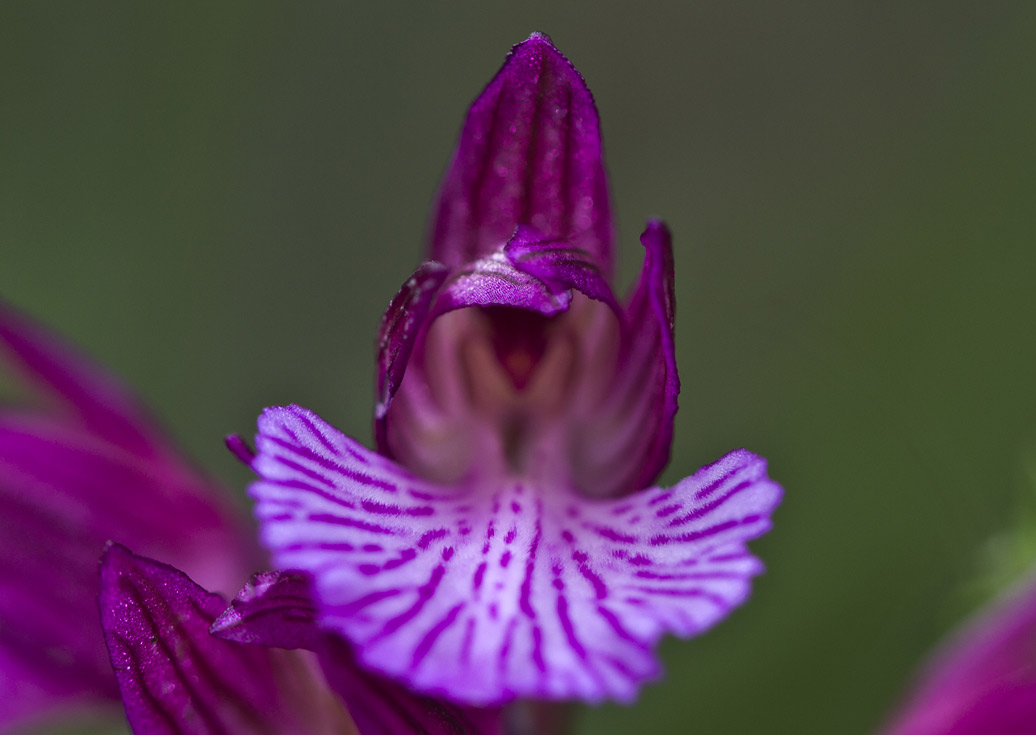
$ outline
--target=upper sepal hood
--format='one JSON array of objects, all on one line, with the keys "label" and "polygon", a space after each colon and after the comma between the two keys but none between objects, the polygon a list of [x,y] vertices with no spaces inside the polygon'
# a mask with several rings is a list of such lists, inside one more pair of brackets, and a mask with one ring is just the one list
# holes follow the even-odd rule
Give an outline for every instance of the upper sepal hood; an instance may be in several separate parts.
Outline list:
[{"label": "upper sepal hood", "polygon": [[525,41],[514,46],[498,73],[470,108],[452,160],[443,181],[434,214],[429,258],[456,267],[492,253],[512,236],[516,226],[527,223],[548,237],[557,238],[589,252],[607,277],[612,267],[613,229],[597,111],[592,96],[581,75],[544,34],[534,33]]}]

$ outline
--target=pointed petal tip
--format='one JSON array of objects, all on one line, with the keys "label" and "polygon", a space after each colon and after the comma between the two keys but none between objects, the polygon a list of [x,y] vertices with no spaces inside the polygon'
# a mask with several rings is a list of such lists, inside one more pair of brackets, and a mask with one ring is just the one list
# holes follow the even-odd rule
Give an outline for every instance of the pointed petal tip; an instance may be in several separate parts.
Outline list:
[{"label": "pointed petal tip", "polygon": [[646,222],[644,231],[641,237],[652,236],[660,236],[671,237],[671,232],[667,224],[663,219],[655,217],[651,217]]},{"label": "pointed petal tip", "polygon": [[549,50],[554,52],[563,57],[563,54],[557,49],[550,36],[545,33],[537,31],[533,31],[526,40],[517,43],[512,46],[511,55],[519,55],[525,52],[540,50]]},{"label": "pointed petal tip", "polygon": [[136,556],[127,547],[113,540],[108,540],[104,545],[101,552],[100,561],[102,572],[107,568],[125,564],[127,561],[131,560]]}]

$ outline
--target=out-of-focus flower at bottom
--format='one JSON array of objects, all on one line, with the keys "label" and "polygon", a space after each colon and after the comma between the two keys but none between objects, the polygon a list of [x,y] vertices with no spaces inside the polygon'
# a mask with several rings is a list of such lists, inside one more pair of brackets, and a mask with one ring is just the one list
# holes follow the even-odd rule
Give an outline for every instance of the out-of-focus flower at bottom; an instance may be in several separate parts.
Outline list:
[{"label": "out-of-focus flower at bottom", "polygon": [[884,732],[888,735],[1028,735],[1036,732],[1036,575],[1032,575],[992,605],[980,612],[947,640],[922,671],[912,693]]}]

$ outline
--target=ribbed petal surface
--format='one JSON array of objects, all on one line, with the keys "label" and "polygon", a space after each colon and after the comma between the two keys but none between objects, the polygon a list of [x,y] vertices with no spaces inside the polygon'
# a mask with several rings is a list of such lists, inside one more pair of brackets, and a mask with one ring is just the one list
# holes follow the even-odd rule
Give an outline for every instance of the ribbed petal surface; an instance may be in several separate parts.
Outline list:
[{"label": "ribbed petal surface", "polygon": [[129,720],[135,735],[351,735],[357,732],[345,711],[301,654],[230,643],[209,635],[209,627],[226,605],[222,597],[207,592],[175,568],[134,554],[117,544],[108,549],[102,562],[100,604],[104,633]]},{"label": "ribbed petal surface", "polygon": [[527,697],[632,700],[642,682],[659,674],[653,645],[666,632],[688,637],[710,627],[748,596],[750,579],[761,568],[744,543],[766,531],[781,492],[765,475],[765,461],[746,451],[735,452],[668,490],[654,488],[621,500],[589,501],[563,487],[536,487],[515,479],[491,488],[444,487],[423,481],[352,441],[303,408],[269,408],[261,418],[253,467],[262,479],[251,487],[264,537],[278,567],[304,569],[313,575],[321,625],[351,639],[362,662],[425,692],[483,705]]},{"label": "ribbed petal surface", "polygon": [[1017,735],[1033,732],[1036,727],[1036,649],[1036,577],[1031,576],[1023,585],[979,615],[951,638],[926,668],[913,694],[886,732],[890,735]]},{"label": "ribbed petal surface", "polygon": [[441,189],[432,230],[431,258],[458,267],[495,251],[509,239],[517,225],[532,225],[550,238],[560,238],[589,252],[606,274],[610,273],[613,236],[597,111],[583,79],[545,35],[535,34],[513,48],[500,71],[471,107]]}]

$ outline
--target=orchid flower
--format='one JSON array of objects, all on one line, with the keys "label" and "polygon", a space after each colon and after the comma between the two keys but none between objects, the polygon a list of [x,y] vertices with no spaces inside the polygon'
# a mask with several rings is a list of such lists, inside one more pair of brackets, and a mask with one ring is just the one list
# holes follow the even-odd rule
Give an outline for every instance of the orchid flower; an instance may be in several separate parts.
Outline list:
[{"label": "orchid flower", "polygon": [[1019,735],[1036,731],[1036,581],[1036,577],[1031,577],[981,613],[952,636],[925,667],[908,700],[885,731],[889,735]]},{"label": "orchid flower", "polygon": [[[767,477],[765,460],[745,450],[735,451],[668,489],[652,486],[669,458],[679,388],[673,337],[673,263],[669,231],[660,221],[649,222],[641,238],[646,253],[640,279],[623,302],[612,295],[613,230],[596,107],[583,79],[545,35],[536,34],[516,46],[470,110],[435,208],[429,256],[390,304],[378,334],[378,399],[375,417],[376,452],[351,440],[304,407],[269,407],[260,418],[254,452],[237,436],[227,443],[260,477],[250,488],[264,541],[277,569],[302,571],[311,579],[315,607],[301,606],[321,630],[348,640],[361,664],[420,692],[478,705],[496,705],[518,698],[632,701],[643,683],[661,673],[654,647],[665,633],[688,637],[709,629],[745,600],[761,565],[745,544],[767,531],[782,490]],[[237,633],[256,643],[278,646],[279,636],[244,624]],[[277,603],[290,611],[290,594]]]},{"label": "orchid flower", "polygon": [[97,560],[108,539],[116,537],[150,554],[175,562],[212,588],[234,590],[258,557],[239,517],[223,502],[223,492],[181,459],[135,397],[112,376],[65,343],[0,302],[0,355],[8,368],[38,392],[41,402],[0,407],[0,732],[18,731],[45,716],[67,715],[85,706],[119,699],[97,618]]}]

